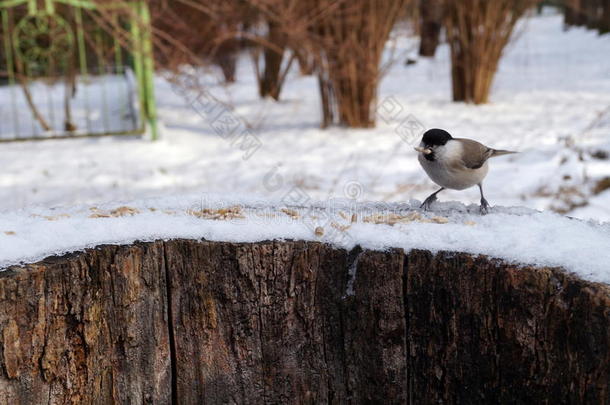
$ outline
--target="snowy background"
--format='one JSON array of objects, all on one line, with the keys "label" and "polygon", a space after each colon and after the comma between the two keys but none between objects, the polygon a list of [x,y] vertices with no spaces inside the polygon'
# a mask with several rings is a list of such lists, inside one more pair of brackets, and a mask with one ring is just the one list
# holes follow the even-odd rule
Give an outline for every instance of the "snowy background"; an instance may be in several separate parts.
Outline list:
[{"label": "snowy background", "polygon": [[[447,45],[440,46],[435,59],[421,59],[407,66],[403,61],[416,54],[418,39],[397,33],[389,47],[398,61],[391,66],[380,87],[378,125],[374,130],[333,129],[321,130],[317,78],[299,76],[296,67],[287,80],[279,103],[259,100],[251,63],[246,55],[241,59],[235,85],[222,86],[215,75],[199,76],[214,97],[233,108],[222,113],[246,126],[260,147],[248,149],[219,135],[219,120],[160,76],[155,80],[163,138],[158,142],[122,137],[0,144],[0,266],[102,243],[173,237],[206,237],[212,239],[249,241],[283,237],[330,241],[348,247],[357,242],[370,247],[398,246],[464,250],[530,263],[561,264],[592,279],[610,281],[610,271],[602,269],[610,259],[598,260],[605,246],[610,246],[609,224],[595,225],[610,220],[610,36],[575,27],[564,32],[561,15],[544,15],[523,20],[500,65],[489,104],[477,106],[451,102],[450,64]],[[457,137],[473,138],[495,148],[517,150],[522,153],[494,159],[485,183],[485,195],[495,210],[487,217],[477,216],[478,189],[440,193],[439,212],[410,218],[409,209],[437,189],[420,168],[412,145],[419,141],[409,135],[409,121],[427,128],[442,127]],[[299,218],[321,221],[315,213],[280,211],[286,205],[306,206],[312,202],[347,201],[353,205],[335,226],[328,222],[303,227]],[[275,207],[264,226],[217,221],[227,215],[239,222],[261,215],[256,209],[237,214],[209,211],[191,208],[210,198],[214,207],[263,201]],[[386,204],[394,214],[379,221],[369,220],[375,207],[372,201]],[[351,230],[349,240],[337,240],[328,230]],[[590,220],[583,222],[563,218],[553,212]],[[207,108],[224,110],[221,103]],[[414,223],[407,233],[402,225]],[[540,215],[528,209],[549,211]],[[279,216],[290,224],[275,221]]]},{"label": "snowy background", "polygon": [[[470,137],[493,147],[522,151],[519,155],[494,159],[485,183],[487,200],[493,205],[516,205],[565,213],[575,217],[610,221],[610,189],[602,189],[610,173],[610,36],[575,27],[564,33],[561,15],[526,18],[501,62],[489,105],[477,106],[451,102],[448,46],[442,46],[433,60],[421,59],[413,66],[402,62],[416,51],[418,40],[399,35],[393,51],[398,60],[383,79],[378,103],[399,103],[402,112],[379,117],[377,128],[369,130],[319,129],[320,116],[316,78],[299,76],[296,68],[286,83],[280,103],[258,99],[252,65],[245,54],[240,63],[237,83],[227,87],[217,84],[216,77],[202,77],[216,97],[234,107],[233,114],[247,124],[263,145],[247,161],[240,147],[217,135],[209,118],[199,113],[161,77],[156,84],[163,140],[153,143],[131,138],[112,138],[1,144],[0,149],[0,211],[14,210],[34,205],[48,207],[98,203],[102,201],[127,200],[179,193],[208,192],[245,193],[278,199],[296,185],[315,201],[335,197],[355,197],[359,200],[402,202],[414,198],[422,200],[436,188],[421,170],[411,145],[401,139],[401,120],[411,116],[427,128],[441,127],[458,137]],[[464,191],[440,193],[441,201],[479,202],[477,188]],[[271,175],[275,181],[271,187],[265,180]]]}]

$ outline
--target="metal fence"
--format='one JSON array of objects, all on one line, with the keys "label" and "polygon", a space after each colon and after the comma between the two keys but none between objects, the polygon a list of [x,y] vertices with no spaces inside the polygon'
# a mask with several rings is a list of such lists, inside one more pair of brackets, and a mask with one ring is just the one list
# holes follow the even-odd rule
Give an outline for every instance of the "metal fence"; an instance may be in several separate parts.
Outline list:
[{"label": "metal fence", "polygon": [[7,141],[112,135],[130,135],[143,133],[148,126],[154,139],[157,133],[153,80],[153,62],[148,5],[144,1],[32,0],[0,0],[0,142]]}]

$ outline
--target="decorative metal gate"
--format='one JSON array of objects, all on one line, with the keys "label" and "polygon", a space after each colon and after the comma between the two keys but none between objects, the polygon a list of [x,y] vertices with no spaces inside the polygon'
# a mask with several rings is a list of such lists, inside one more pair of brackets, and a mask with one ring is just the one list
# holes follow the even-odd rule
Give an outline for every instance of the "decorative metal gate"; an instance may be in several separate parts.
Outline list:
[{"label": "decorative metal gate", "polygon": [[149,11],[145,0],[0,0],[0,142],[6,141],[111,135],[125,135],[142,134],[148,126],[155,140],[157,136],[156,113],[153,82],[153,63]]}]

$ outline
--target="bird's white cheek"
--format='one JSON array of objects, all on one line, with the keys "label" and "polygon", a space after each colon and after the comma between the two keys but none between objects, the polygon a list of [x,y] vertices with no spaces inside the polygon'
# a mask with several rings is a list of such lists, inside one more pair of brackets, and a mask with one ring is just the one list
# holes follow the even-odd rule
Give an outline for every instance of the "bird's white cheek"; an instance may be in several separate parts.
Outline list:
[{"label": "bird's white cheek", "polygon": [[457,159],[461,159],[463,149],[460,143],[456,142],[448,142],[446,145],[435,148],[435,152],[437,156],[441,159],[445,161],[449,162],[453,161]]}]

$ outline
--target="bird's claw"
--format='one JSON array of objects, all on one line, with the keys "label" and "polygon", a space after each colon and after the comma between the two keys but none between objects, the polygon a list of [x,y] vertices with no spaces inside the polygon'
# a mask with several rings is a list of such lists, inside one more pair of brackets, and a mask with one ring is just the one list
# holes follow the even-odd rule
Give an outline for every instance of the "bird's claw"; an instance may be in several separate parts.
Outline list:
[{"label": "bird's claw", "polygon": [[489,211],[490,206],[488,202],[483,198],[481,200],[480,211],[481,215],[486,215]]},{"label": "bird's claw", "polygon": [[437,199],[435,195],[431,195],[421,204],[420,209],[422,209],[425,211],[429,211],[431,207],[432,203],[434,203]]}]

